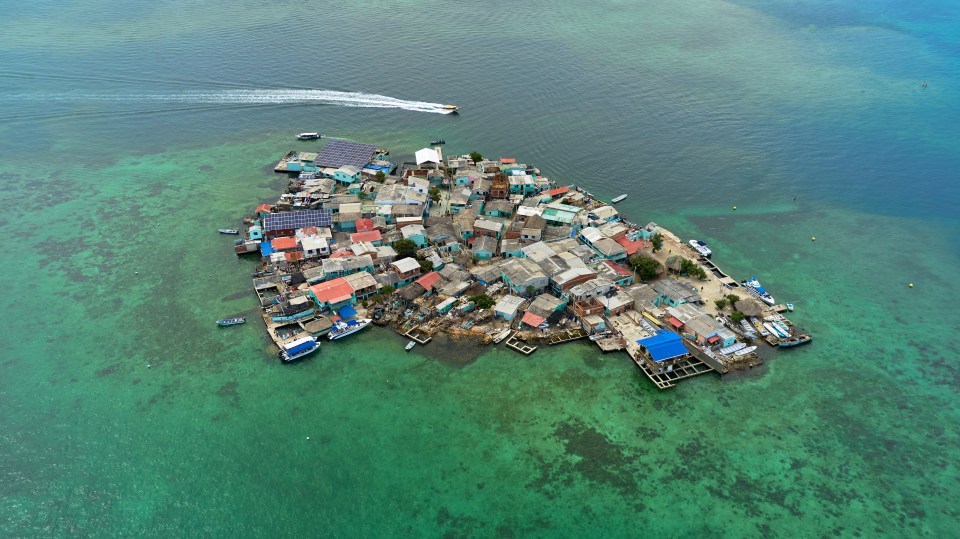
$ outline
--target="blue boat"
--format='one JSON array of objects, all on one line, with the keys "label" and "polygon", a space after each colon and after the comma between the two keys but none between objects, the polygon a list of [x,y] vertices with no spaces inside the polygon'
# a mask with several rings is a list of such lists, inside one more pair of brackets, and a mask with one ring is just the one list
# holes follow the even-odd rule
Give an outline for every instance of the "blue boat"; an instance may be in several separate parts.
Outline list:
[{"label": "blue boat", "polygon": [[808,343],[812,340],[812,337],[808,335],[799,335],[799,336],[781,340],[778,344],[779,347],[792,347],[797,346]]},{"label": "blue boat", "polygon": [[315,311],[311,308],[309,309],[291,314],[284,314],[271,316],[271,320],[278,323],[291,321],[308,317],[314,314]]},{"label": "blue boat", "polygon": [[748,292],[749,292],[765,303],[772,306],[775,304],[775,299],[760,285],[757,276],[753,275],[750,280],[741,281],[742,283]]},{"label": "blue boat", "polygon": [[312,337],[305,337],[282,346],[278,356],[284,363],[290,363],[298,360],[314,352],[320,347],[320,343]]}]

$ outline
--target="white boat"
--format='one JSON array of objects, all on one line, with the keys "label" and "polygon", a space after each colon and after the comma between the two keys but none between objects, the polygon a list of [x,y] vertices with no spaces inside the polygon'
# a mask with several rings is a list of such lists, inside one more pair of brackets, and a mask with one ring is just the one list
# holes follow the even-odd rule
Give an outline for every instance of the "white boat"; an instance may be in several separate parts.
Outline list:
[{"label": "white boat", "polygon": [[406,352],[407,351],[411,351],[409,350],[413,349],[416,344],[416,341],[410,340],[405,347]]},{"label": "white boat", "polygon": [[506,339],[511,334],[512,330],[508,328],[502,331],[494,337],[493,342],[495,344],[499,343]]},{"label": "white boat", "polygon": [[239,230],[237,229],[218,229],[218,232],[222,234],[237,235],[239,234]]},{"label": "white boat", "polygon": [[361,320],[338,321],[333,328],[327,335],[328,339],[335,340],[348,336],[361,330],[368,326],[372,321],[372,319],[359,319]]},{"label": "white boat", "polygon": [[301,133],[296,137],[300,140],[313,140],[320,139],[321,135],[316,132],[307,132],[305,133]]},{"label": "white boat", "polygon": [[748,292],[749,292],[765,303],[771,306],[775,304],[775,300],[760,284],[756,276],[752,276],[751,279],[743,281],[742,283]]},{"label": "white boat", "polygon": [[628,194],[622,194],[612,199],[612,203],[617,203],[627,198]]},{"label": "white boat", "polygon": [[320,343],[312,337],[305,337],[282,346],[278,356],[283,362],[288,363],[296,361],[301,358],[314,352],[320,347]]},{"label": "white boat", "polygon": [[757,349],[757,346],[751,346],[744,348],[735,352],[733,356],[741,356],[753,352]]},{"label": "white boat", "polygon": [[689,244],[693,249],[706,258],[711,258],[712,252],[707,245],[707,244],[699,240],[693,239],[689,241]]},{"label": "white boat", "polygon": [[719,351],[721,354],[728,355],[738,351],[746,347],[746,344],[742,343],[734,343],[736,344],[720,349]]}]

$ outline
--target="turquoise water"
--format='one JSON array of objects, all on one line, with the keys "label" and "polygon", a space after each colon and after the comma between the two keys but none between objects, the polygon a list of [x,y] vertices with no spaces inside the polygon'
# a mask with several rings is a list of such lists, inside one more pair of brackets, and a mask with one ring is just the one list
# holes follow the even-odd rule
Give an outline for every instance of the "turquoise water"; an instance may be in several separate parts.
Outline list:
[{"label": "turquoise water", "polygon": [[[700,0],[677,6],[651,3],[488,3],[482,10],[451,2],[367,2],[334,8],[318,3],[201,3],[40,2],[0,8],[0,223],[8,286],[0,316],[6,338],[0,365],[0,536],[637,536],[955,536],[958,446],[957,238],[958,8],[948,3],[722,2]],[[275,196],[285,183],[269,171],[299,131],[314,131],[388,147],[400,158],[441,136],[450,151],[519,157],[563,183],[575,182],[605,196],[631,193],[621,206],[637,222],[655,221],[682,236],[706,239],[722,267],[740,278],[757,273],[776,297],[796,304],[795,319],[816,335],[813,345],[777,355],[762,368],[726,378],[700,377],[660,394],[623,355],[603,355],[583,344],[540,350],[531,357],[439,341],[405,354],[401,338],[376,330],[324,349],[312,360],[290,368],[277,364],[258,324],[217,331],[213,319],[254,311],[249,261],[236,259],[216,230]],[[359,108],[316,89],[461,105],[457,117],[393,108]]]}]

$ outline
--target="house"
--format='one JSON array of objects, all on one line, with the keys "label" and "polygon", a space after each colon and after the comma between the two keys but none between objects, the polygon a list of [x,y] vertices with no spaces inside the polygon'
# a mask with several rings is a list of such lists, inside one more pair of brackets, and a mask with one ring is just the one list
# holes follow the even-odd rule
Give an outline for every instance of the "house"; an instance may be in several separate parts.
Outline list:
[{"label": "house", "polygon": [[392,262],[390,266],[398,278],[397,288],[408,285],[421,275],[421,268],[419,262],[413,258],[405,258],[400,260]]},{"label": "house", "polygon": [[338,309],[343,306],[355,304],[356,300],[354,290],[348,281],[344,278],[337,278],[332,280],[309,287],[309,293],[321,311]]},{"label": "house", "polygon": [[419,249],[427,246],[426,232],[424,226],[417,224],[404,226],[400,231],[404,239],[414,242]]},{"label": "house", "polygon": [[427,195],[430,187],[430,183],[428,179],[424,178],[412,177],[407,179],[407,184],[408,188],[420,194]]},{"label": "house", "polygon": [[557,255],[556,251],[554,251],[548,243],[542,241],[527,245],[525,245],[522,249],[525,258],[529,258],[536,262]]},{"label": "house", "polygon": [[451,297],[437,304],[435,308],[438,314],[443,315],[449,312],[457,303],[457,298]]},{"label": "house", "polygon": [[537,263],[531,260],[524,258],[511,258],[502,264],[500,268],[504,282],[513,293],[520,294],[537,293],[542,291],[547,287],[549,282],[548,278],[541,270]]},{"label": "house", "polygon": [[480,283],[484,285],[489,285],[494,283],[502,278],[502,273],[499,264],[492,264],[492,265],[472,267],[470,270],[471,275]]},{"label": "house", "polygon": [[526,311],[528,313],[533,313],[545,319],[548,319],[555,314],[563,311],[567,305],[566,301],[549,294],[541,294],[535,298]]},{"label": "house", "polygon": [[330,140],[322,149],[314,161],[318,167],[330,167],[337,168],[346,165],[353,165],[358,170],[374,159],[376,152],[376,147],[373,145],[356,143],[338,140]]},{"label": "house", "polygon": [[417,166],[426,165],[430,167],[438,166],[442,161],[442,160],[437,150],[430,148],[424,148],[415,152],[415,159]]},{"label": "house", "polygon": [[557,200],[561,199],[569,192],[570,188],[567,186],[563,186],[550,189],[542,193],[541,200],[547,203]]},{"label": "house", "polygon": [[493,200],[484,205],[482,214],[488,216],[502,218],[509,218],[512,216],[514,208],[514,204],[508,200]]},{"label": "house", "polygon": [[451,192],[448,200],[450,213],[457,214],[470,204],[470,197],[472,192],[469,187],[463,187],[465,188],[451,190]]},{"label": "house", "polygon": [[322,261],[322,267],[327,278],[341,277],[362,271],[374,272],[373,259],[370,255],[356,256],[351,255],[335,258],[327,258]]},{"label": "house", "polygon": [[293,236],[297,229],[310,226],[321,227],[330,227],[332,223],[332,212],[326,209],[321,210],[303,210],[268,214],[263,217],[263,225],[264,237],[269,240],[281,236]]},{"label": "house", "polygon": [[527,243],[541,241],[542,239],[542,233],[546,226],[546,221],[539,215],[526,216],[521,229],[520,238],[521,242]]},{"label": "house", "polygon": [[632,308],[634,304],[634,299],[628,294],[619,290],[614,289],[605,294],[596,298],[604,307],[604,314],[608,316],[618,315]]},{"label": "house", "polygon": [[255,214],[257,218],[261,218],[261,219],[272,211],[272,206],[269,204],[259,204],[255,210]]},{"label": "house", "polygon": [[618,218],[618,211],[610,205],[594,208],[590,213],[595,216],[599,219],[605,221],[612,221]]},{"label": "house", "polygon": [[295,237],[284,236],[282,237],[277,237],[272,239],[270,243],[274,252],[281,252],[295,250],[299,248],[298,242]]},{"label": "house", "polygon": [[507,294],[498,301],[494,307],[494,314],[495,318],[499,318],[504,320],[511,321],[515,318],[518,313],[520,307],[525,301],[523,298]]},{"label": "house", "polygon": [[592,280],[597,277],[597,273],[589,268],[581,267],[568,269],[550,278],[551,287],[555,294],[562,296],[567,295],[568,290],[576,286]]},{"label": "house", "polygon": [[656,306],[659,295],[650,285],[644,284],[630,286],[630,287],[624,290],[634,299],[634,310],[641,312],[647,312],[652,314],[656,317],[661,316],[662,309]]},{"label": "house", "polygon": [[353,288],[355,297],[359,300],[364,299],[379,292],[380,286],[374,277],[368,271],[361,271],[343,277]]},{"label": "house", "polygon": [[692,286],[672,278],[657,280],[650,285],[658,294],[657,307],[663,307],[668,306],[675,307],[684,303],[703,303],[697,290]]},{"label": "house", "polygon": [[578,301],[588,300],[587,299],[600,297],[614,290],[614,284],[610,281],[599,277],[572,287],[569,290],[570,297]]},{"label": "house", "polygon": [[505,199],[509,198],[510,192],[510,185],[506,177],[500,174],[496,174],[493,179],[489,191],[489,196],[493,199]]},{"label": "house", "polygon": [[615,241],[625,237],[629,230],[627,226],[619,222],[607,222],[600,226],[599,229],[605,236]]},{"label": "house", "polygon": [[379,246],[382,245],[382,236],[380,230],[368,230],[368,231],[352,233],[349,237],[351,243],[368,242],[375,246]]},{"label": "house", "polygon": [[301,246],[304,253],[304,258],[318,258],[328,256],[330,255],[330,249],[327,239],[319,236],[309,236],[303,238],[301,241]]},{"label": "house", "polygon": [[639,237],[645,240],[649,240],[651,236],[658,233],[658,226],[655,222],[650,222],[641,229],[638,232]]},{"label": "house", "polygon": [[683,344],[680,335],[667,330],[658,330],[654,336],[637,340],[636,343],[640,346],[641,354],[649,365],[655,369],[669,368],[674,364],[681,362],[689,357],[689,352]]},{"label": "house", "polygon": [[620,261],[625,260],[627,257],[626,251],[623,246],[611,239],[604,237],[592,243],[592,246],[596,252],[600,254],[605,260]]},{"label": "house", "polygon": [[474,260],[484,260],[489,259],[497,255],[498,243],[496,239],[488,236],[479,236],[474,239],[471,247],[473,254]]},{"label": "house", "polygon": [[357,257],[366,255],[371,257],[372,259],[376,259],[376,255],[377,251],[375,246],[370,242],[358,242],[350,245],[349,249],[353,255]]},{"label": "house", "polygon": [[625,267],[610,260],[604,260],[596,266],[598,273],[605,278],[613,282],[619,286],[625,287],[633,284],[634,278],[634,272]]},{"label": "house", "polygon": [[547,205],[543,210],[542,216],[548,225],[559,226],[571,226],[580,210],[580,208],[555,202]]},{"label": "house", "polygon": [[504,258],[519,257],[523,256],[522,246],[519,240],[513,239],[505,239],[501,241],[500,252]]},{"label": "house", "polygon": [[502,222],[480,217],[475,220],[473,227],[473,232],[475,236],[488,236],[496,239],[500,239],[503,226]]},{"label": "house", "polygon": [[428,296],[433,291],[440,281],[441,277],[439,273],[435,271],[431,271],[417,279],[415,283],[423,287]]},{"label": "house", "polygon": [[335,170],[333,175],[333,179],[340,184],[345,186],[349,186],[360,181],[361,171],[360,167],[352,165],[344,165]]}]

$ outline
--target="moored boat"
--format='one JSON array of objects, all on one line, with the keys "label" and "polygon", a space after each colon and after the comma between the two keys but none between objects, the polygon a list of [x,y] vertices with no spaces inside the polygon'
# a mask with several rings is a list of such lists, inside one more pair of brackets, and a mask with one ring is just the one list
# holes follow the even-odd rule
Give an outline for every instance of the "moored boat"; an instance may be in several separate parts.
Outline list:
[{"label": "moored boat", "polygon": [[411,351],[409,350],[413,349],[416,344],[416,341],[410,340],[405,347],[406,352],[407,351]]},{"label": "moored boat", "polygon": [[301,133],[296,137],[300,140],[313,140],[320,139],[321,135],[316,132],[307,132],[305,133]]},{"label": "moored boat", "polygon": [[245,317],[234,317],[236,318],[221,319],[216,322],[218,326],[229,326],[242,324],[246,321]]},{"label": "moored boat", "polygon": [[237,229],[218,229],[218,232],[222,234],[237,235],[239,234],[239,230]]},{"label": "moored boat", "polygon": [[493,344],[497,344],[508,338],[512,330],[508,328],[502,331],[495,336],[493,340]]},{"label": "moored boat", "polygon": [[710,258],[712,254],[712,250],[708,247],[706,243],[700,240],[693,239],[689,241],[689,245],[696,251],[701,255],[706,258]]},{"label": "moored boat", "polygon": [[778,344],[779,347],[791,347],[800,345],[805,344],[811,341],[812,337],[806,334],[781,340]]},{"label": "moored boat", "polygon": [[432,141],[431,140],[431,145],[441,145],[445,144],[445,140],[443,139],[437,139]]},{"label": "moored boat", "polygon": [[612,199],[612,203],[617,203],[627,198],[628,194],[622,194]]},{"label": "moored boat", "polygon": [[750,353],[755,351],[757,348],[757,346],[749,346],[747,347],[737,351],[732,355],[736,356],[742,356]]},{"label": "moored boat", "polygon": [[278,356],[283,362],[288,363],[296,361],[301,358],[314,352],[320,347],[320,343],[312,337],[305,337],[282,346]]},{"label": "moored boat", "polygon": [[753,275],[751,279],[742,281],[742,283],[746,290],[765,303],[771,306],[775,304],[775,300],[764,288],[759,282],[757,276]]},{"label": "moored boat", "polygon": [[338,321],[333,328],[327,335],[328,339],[333,340],[339,339],[357,332],[368,326],[373,321],[370,319],[359,319],[361,320]]}]

